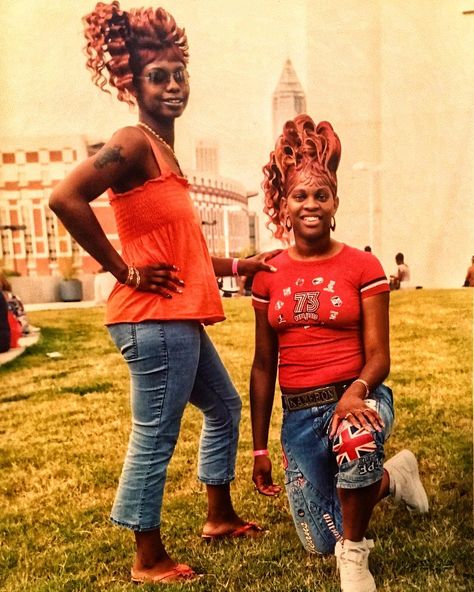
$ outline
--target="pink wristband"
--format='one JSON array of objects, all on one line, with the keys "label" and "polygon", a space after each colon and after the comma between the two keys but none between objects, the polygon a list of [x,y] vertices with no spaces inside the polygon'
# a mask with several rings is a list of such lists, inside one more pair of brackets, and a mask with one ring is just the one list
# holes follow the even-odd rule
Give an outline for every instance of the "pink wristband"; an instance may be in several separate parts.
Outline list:
[{"label": "pink wristband", "polygon": [[237,258],[233,258],[232,263],[232,275],[237,276],[238,274],[238,267],[239,259]]},{"label": "pink wristband", "polygon": [[269,452],[268,449],[262,449],[260,450],[255,450],[252,452],[253,456],[253,457],[262,456],[269,456]]}]

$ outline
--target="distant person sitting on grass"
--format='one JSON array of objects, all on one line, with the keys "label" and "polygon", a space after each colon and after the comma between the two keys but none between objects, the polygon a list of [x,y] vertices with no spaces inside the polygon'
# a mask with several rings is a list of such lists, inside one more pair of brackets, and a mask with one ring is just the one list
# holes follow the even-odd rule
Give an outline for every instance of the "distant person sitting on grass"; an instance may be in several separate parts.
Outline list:
[{"label": "distant person sitting on grass", "polygon": [[[254,536],[263,529],[241,518],[234,509],[229,486],[234,478],[242,401],[203,326],[224,321],[224,312],[215,277],[251,275],[261,270],[274,271],[265,261],[272,253],[243,260],[210,256],[189,191],[189,186],[174,152],[175,120],[183,114],[189,98],[188,49],[186,34],[163,8],[121,10],[118,0],[108,4],[99,2],[84,20],[86,41],[87,65],[97,86],[104,91],[115,90],[119,100],[138,107],[138,124],[119,129],[100,150],[73,170],[52,192],[50,206],[80,245],[118,280],[107,301],[106,321],[111,337],[127,363],[131,378],[132,432],[111,516],[112,521],[135,532],[136,552],[131,574],[133,583],[162,583],[197,579],[194,569],[171,558],[161,540],[161,511],[168,466],[176,445],[185,408],[189,402],[204,414],[199,453],[198,479],[206,485],[208,511],[201,535],[205,540]],[[107,190],[114,211],[121,245],[121,254],[111,245],[89,204]]]},{"label": "distant person sitting on grass", "polygon": [[404,254],[400,252],[396,254],[395,259],[397,266],[396,272],[392,275],[390,275],[390,289],[393,290],[410,287],[410,270],[408,265],[404,261]]},{"label": "distant person sitting on grass", "polygon": [[2,291],[8,304],[8,307],[14,317],[21,327],[20,335],[27,335],[31,333],[36,333],[40,331],[40,329],[30,324],[27,317],[23,304],[20,298],[16,295],[13,292],[11,284],[4,272],[0,270],[0,288]]},{"label": "distant person sitting on grass", "polygon": [[10,340],[11,336],[9,323],[8,318],[8,306],[5,298],[2,291],[0,289],[0,353],[6,353],[10,348]]},{"label": "distant person sitting on grass", "polygon": [[471,264],[467,271],[465,280],[464,285],[464,287],[474,287],[474,256],[472,256],[471,260]]},{"label": "distant person sitting on grass", "polygon": [[273,259],[277,272],[273,274],[255,274],[251,298],[255,311],[255,352],[251,375],[250,394],[254,451],[253,480],[258,492],[274,497],[281,489],[272,481],[272,467],[267,446],[277,371],[282,394],[283,420],[281,434],[286,490],[296,530],[305,549],[311,553],[336,554],[343,592],[373,592],[377,588],[368,567],[368,555],[374,543],[365,538],[373,507],[389,493],[413,510],[428,512],[428,500],[419,476],[416,458],[409,450],[404,450],[385,462],[385,443],[391,432],[394,415],[392,392],[383,382],[390,370],[389,331],[389,285],[383,269],[376,257],[332,238],[339,201],[336,176],[341,150],[339,139],[328,122],[315,123],[308,115],[301,115],[286,123],[264,170],[265,211],[276,228],[275,237],[289,240],[291,230],[295,243]]}]

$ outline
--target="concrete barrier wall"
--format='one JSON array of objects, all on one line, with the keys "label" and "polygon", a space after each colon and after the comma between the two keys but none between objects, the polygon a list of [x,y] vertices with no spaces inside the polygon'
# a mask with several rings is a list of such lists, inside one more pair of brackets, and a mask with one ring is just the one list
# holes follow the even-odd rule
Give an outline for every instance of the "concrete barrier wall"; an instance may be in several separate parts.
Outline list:
[{"label": "concrete barrier wall", "polygon": [[[18,277],[13,277],[9,278],[14,293],[21,299],[24,304],[31,304],[52,302],[56,302],[60,301],[59,292],[59,285],[62,279],[58,277],[47,276],[37,277],[22,276]],[[94,274],[83,274],[78,277],[82,282],[83,294],[83,300],[94,300]]]}]

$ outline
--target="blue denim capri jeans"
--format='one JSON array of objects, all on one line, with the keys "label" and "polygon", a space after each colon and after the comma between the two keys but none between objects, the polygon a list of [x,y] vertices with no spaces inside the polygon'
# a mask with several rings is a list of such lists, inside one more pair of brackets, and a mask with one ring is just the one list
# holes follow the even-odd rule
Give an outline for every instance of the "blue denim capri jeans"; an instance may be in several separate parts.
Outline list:
[{"label": "blue denim capri jeans", "polygon": [[382,384],[371,393],[367,403],[377,410],[384,424],[383,432],[364,432],[366,439],[371,441],[359,458],[353,459],[349,455],[338,463],[335,443],[328,436],[336,403],[294,411],[284,411],[281,436],[285,469],[285,485],[292,515],[298,536],[306,550],[312,553],[333,553],[336,542],[342,539],[342,515],[336,487],[349,489],[366,487],[380,480],[383,474],[384,444],[391,432],[394,418],[392,390]]},{"label": "blue denim capri jeans", "polygon": [[111,521],[136,531],[154,530],[160,526],[160,516],[167,469],[178,438],[182,416],[188,401],[204,413],[199,452],[198,477],[205,484],[222,485],[233,481],[241,411],[241,400],[212,343],[200,323],[196,321],[146,321],[138,323],[121,323],[108,326],[111,337],[127,362],[131,378],[131,400],[132,430],[116,496],[111,513]]}]

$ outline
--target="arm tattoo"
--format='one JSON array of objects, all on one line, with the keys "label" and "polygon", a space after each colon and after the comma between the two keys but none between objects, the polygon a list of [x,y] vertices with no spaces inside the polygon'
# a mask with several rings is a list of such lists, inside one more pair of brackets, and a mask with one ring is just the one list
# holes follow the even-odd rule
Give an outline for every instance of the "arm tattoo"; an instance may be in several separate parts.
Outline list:
[{"label": "arm tattoo", "polygon": [[126,160],[120,153],[124,147],[117,145],[110,148],[106,148],[96,159],[93,164],[96,169],[101,169],[111,163],[124,163]]}]

